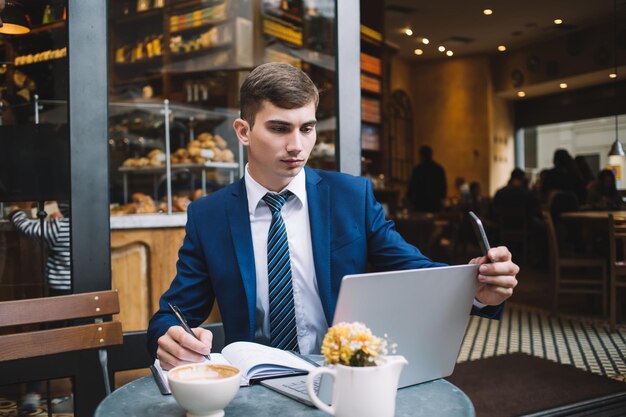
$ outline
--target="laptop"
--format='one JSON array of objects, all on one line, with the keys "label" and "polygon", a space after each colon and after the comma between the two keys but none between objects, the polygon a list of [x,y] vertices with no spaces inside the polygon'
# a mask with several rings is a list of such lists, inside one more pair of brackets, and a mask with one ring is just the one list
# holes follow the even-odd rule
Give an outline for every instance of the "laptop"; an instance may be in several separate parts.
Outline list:
[{"label": "laptop", "polygon": [[[342,280],[333,323],[361,321],[372,330],[373,334],[380,337],[386,335],[389,340],[397,344],[396,354],[404,356],[409,362],[402,371],[399,383],[400,388],[448,376],[453,372],[465,332],[478,283],[477,277],[478,265],[459,265],[424,269],[347,275]],[[306,375],[265,380],[261,384],[308,405],[312,404],[306,392]],[[325,378],[319,384],[319,397],[329,403],[332,378]]]}]

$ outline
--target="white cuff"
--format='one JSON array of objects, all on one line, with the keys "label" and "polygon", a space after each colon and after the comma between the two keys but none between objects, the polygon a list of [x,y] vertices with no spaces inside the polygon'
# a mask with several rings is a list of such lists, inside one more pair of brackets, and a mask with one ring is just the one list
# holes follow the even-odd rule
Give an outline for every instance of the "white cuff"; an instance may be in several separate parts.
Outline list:
[{"label": "white cuff", "polygon": [[474,298],[473,302],[473,306],[478,307],[476,308],[481,309],[487,306],[487,305],[480,302],[475,298]]}]

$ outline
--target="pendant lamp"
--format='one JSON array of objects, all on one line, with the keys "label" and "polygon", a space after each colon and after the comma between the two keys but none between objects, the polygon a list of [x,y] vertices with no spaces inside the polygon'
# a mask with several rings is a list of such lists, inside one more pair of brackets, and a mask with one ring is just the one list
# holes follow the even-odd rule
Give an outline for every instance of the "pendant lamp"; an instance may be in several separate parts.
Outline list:
[{"label": "pendant lamp", "polygon": [[[618,115],[616,112],[615,117],[615,139],[612,145],[608,155],[609,157],[614,156],[626,156],[626,153],[619,139],[618,119]],[[617,78],[617,37],[617,0],[614,0],[614,7],[613,16],[614,20],[613,25],[613,45],[614,49],[613,53],[614,63],[614,71],[615,77],[614,82],[614,86],[616,86]],[[615,88],[615,94],[617,97],[617,88]]]},{"label": "pendant lamp", "polygon": [[0,29],[0,34],[19,35],[30,32],[30,25],[26,17],[23,5],[18,0],[6,0],[5,8],[0,15],[3,25]]}]

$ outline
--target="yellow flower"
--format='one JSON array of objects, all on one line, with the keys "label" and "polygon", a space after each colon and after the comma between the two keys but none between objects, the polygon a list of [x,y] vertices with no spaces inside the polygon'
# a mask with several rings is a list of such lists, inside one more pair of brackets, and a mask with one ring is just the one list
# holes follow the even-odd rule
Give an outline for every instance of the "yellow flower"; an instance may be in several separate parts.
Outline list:
[{"label": "yellow flower", "polygon": [[338,363],[349,366],[370,366],[375,365],[374,360],[386,349],[386,341],[373,335],[370,329],[360,322],[348,323],[342,322],[330,328],[326,334],[323,341],[321,351],[328,364],[334,364]]}]

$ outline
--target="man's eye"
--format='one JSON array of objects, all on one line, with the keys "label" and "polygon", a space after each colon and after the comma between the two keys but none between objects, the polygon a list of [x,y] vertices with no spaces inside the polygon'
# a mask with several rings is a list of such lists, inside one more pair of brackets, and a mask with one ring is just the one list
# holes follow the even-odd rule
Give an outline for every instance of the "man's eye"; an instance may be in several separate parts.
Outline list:
[{"label": "man's eye", "polygon": [[279,133],[283,133],[287,131],[287,128],[280,126],[274,126],[270,128],[273,131]]},{"label": "man's eye", "polygon": [[314,129],[314,127],[312,126],[307,126],[305,127],[304,127],[300,130],[304,133],[309,133],[313,131]]}]

